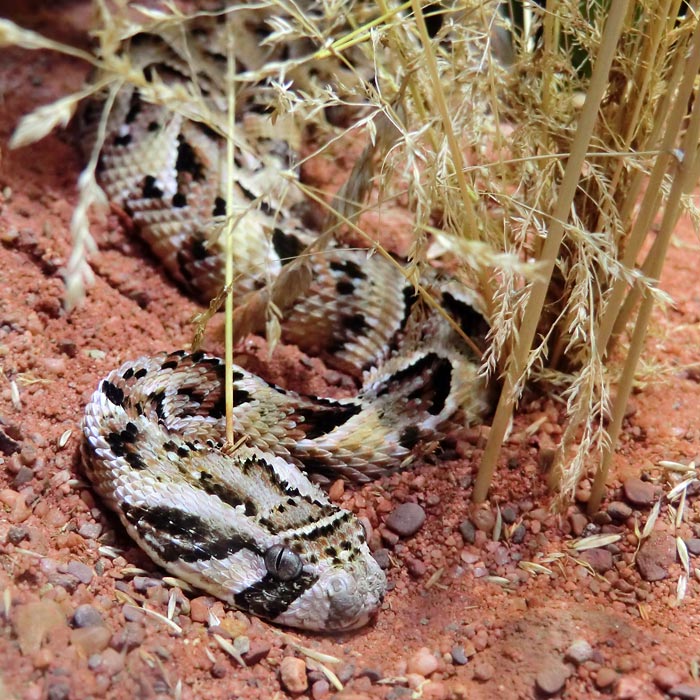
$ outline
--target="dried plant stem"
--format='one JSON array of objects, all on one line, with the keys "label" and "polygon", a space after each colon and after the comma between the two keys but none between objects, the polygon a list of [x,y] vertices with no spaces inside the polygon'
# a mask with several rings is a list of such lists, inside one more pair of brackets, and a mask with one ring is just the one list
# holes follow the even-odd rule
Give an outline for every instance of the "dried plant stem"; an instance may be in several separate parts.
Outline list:
[{"label": "dried plant stem", "polygon": [[454,165],[455,173],[460,191],[465,217],[467,238],[475,238],[479,230],[472,200],[473,190],[467,182],[460,144],[455,136],[436,62],[434,52],[425,22],[419,0],[411,0],[417,26],[423,47],[427,67],[430,75],[434,98],[438,108]]},{"label": "dried plant stem", "polygon": [[[643,349],[647,330],[653,307],[654,298],[650,290],[646,290],[641,303],[624,368],[612,410],[611,421],[608,431],[609,441],[604,448],[602,460],[595,477],[588,505],[589,514],[597,511],[602,500],[605,485],[622,423],[627,402],[633,386],[636,368]],[[656,254],[649,258],[648,275],[655,280],[659,278],[674,228],[679,217],[681,197],[694,182],[693,177],[697,172],[697,146],[700,133],[700,92],[696,91],[690,123],[684,137],[682,146],[687,155],[683,164],[677,169],[656,242]],[[695,52],[700,52],[700,41],[695,45]]]},{"label": "dried plant stem", "polygon": [[[654,126],[647,139],[647,148],[652,149],[661,137],[655,161],[648,183],[645,196],[629,236],[621,263],[628,269],[632,269],[654,219],[657,214],[661,200],[662,183],[673,157],[673,148],[683,121],[694,83],[694,77],[700,68],[700,56],[695,52],[686,60],[687,51],[678,51],[674,54],[677,58],[668,85],[668,90],[655,114]],[[625,299],[628,283],[621,277],[614,281],[595,334],[597,341],[596,350],[603,353],[603,357],[610,352],[614,339],[622,332],[641,293],[641,286],[634,287]],[[574,435],[577,428],[587,417],[583,403],[575,415],[570,417],[565,436],[561,441],[554,459],[549,479],[550,487],[555,487],[561,474],[569,440],[565,437]],[[621,220],[626,222],[638,200],[638,193],[645,181],[644,172],[638,171],[629,187],[621,209]],[[659,248],[661,238],[657,238],[649,253],[641,271],[647,278],[656,279],[646,262],[655,259],[664,260]],[[690,40],[696,47],[700,36],[700,26],[696,27]],[[656,40],[668,43],[665,34],[656,33]],[[624,406],[620,409],[616,406],[612,409],[624,412]],[[661,57],[665,52],[657,51]],[[647,69],[646,74],[653,72]]]},{"label": "dried plant stem", "polygon": [[[664,119],[665,114],[658,114],[657,125],[664,125],[663,136],[658,155],[651,174],[641,208],[632,228],[622,261],[623,266],[631,269],[635,264],[636,259],[658,210],[661,198],[662,184],[670,163],[674,157],[673,152],[679,130],[686,113],[688,102],[692,93],[695,79],[700,69],[700,23],[697,23],[691,39],[693,50],[688,61],[683,61],[684,52],[677,52],[680,67],[673,72],[682,79],[668,117]],[[638,290],[631,290],[627,301],[622,305],[627,285],[623,279],[617,279],[614,284],[605,310],[602,316],[598,333],[600,347],[610,349],[610,341],[621,332],[633,306],[640,299]]]},{"label": "dried plant stem", "polygon": [[588,91],[557,200],[551,218],[551,225],[540,256],[541,274],[532,284],[529,298],[523,316],[513,353],[508,364],[504,384],[476,481],[473,497],[476,502],[482,502],[486,498],[501,447],[510,421],[517,396],[516,388],[526,364],[563,236],[564,230],[592,134],[600,104],[607,88],[607,79],[630,0],[621,0],[612,4],[606,23],[601,44]]},{"label": "dried plant stem", "polygon": [[542,103],[542,110],[545,115],[551,114],[552,102],[554,96],[553,83],[555,58],[556,48],[559,44],[559,37],[560,31],[558,10],[559,0],[555,0],[554,2],[550,2],[544,17],[543,24],[543,64],[547,67],[543,70]]},{"label": "dried plant stem", "polygon": [[[234,31],[228,31],[227,80],[227,117],[228,121],[227,146],[227,166],[226,199],[228,206],[227,219],[225,229],[226,247],[225,282],[227,290],[225,304],[225,411],[226,440],[229,445],[234,445],[233,413],[234,409],[233,396],[233,290],[234,268],[233,229],[236,224],[236,218],[231,210],[234,199],[233,180],[235,148],[234,138],[235,122],[235,69],[236,63],[233,42]],[[233,21],[229,13],[226,20],[229,24]]]}]

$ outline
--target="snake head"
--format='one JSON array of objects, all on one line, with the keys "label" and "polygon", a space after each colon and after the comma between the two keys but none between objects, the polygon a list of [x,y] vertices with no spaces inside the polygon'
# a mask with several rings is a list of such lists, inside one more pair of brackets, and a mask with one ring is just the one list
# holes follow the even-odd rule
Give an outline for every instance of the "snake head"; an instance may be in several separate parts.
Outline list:
[{"label": "snake head", "polygon": [[367,624],[379,609],[386,589],[386,577],[364,542],[359,542],[347,558],[329,557],[313,565],[305,564],[303,572],[297,580],[310,584],[287,608],[272,620],[276,623],[311,630],[334,631],[338,632],[357,629]]}]

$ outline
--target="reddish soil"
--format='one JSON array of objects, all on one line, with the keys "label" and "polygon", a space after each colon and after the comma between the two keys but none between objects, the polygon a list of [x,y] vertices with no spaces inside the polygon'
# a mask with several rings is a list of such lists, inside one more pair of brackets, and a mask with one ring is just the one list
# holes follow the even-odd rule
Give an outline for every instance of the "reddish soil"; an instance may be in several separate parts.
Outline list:
[{"label": "reddish soil", "polygon": [[[475,430],[451,452],[359,490],[333,488],[343,505],[368,519],[374,530],[371,541],[387,565],[392,588],[374,625],[339,637],[282,632],[195,592],[178,592],[130,541],[81,476],[80,423],[83,407],[100,378],[127,358],[188,345],[193,330],[189,320],[198,307],[179,292],[140,243],[125,232],[115,215],[94,224],[99,251],[92,257],[96,279],[81,307],[65,313],[61,272],[70,252],[69,227],[82,158],[66,133],[53,134],[32,147],[9,152],[6,141],[22,115],[79,87],[87,69],[80,61],[47,53],[5,48],[0,57],[0,456],[5,467],[0,474],[0,697],[26,700],[107,698],[286,698],[279,668],[290,666],[298,697],[360,699],[531,698],[546,693],[568,698],[664,698],[666,689],[685,698],[700,695],[697,673],[700,584],[692,553],[687,594],[679,604],[675,588],[683,569],[672,553],[658,582],[643,581],[635,563],[635,521],[642,527],[653,503],[627,508],[621,481],[644,472],[658,492],[670,490],[661,480],[660,459],[688,462],[700,453],[700,293],[697,283],[698,241],[686,219],[679,224],[661,284],[676,302],[664,313],[657,311],[643,361],[664,371],[637,391],[626,419],[603,513],[588,523],[582,501],[561,515],[553,515],[540,467],[561,431],[561,406],[547,397],[527,396],[503,453],[489,503],[476,514],[471,504],[471,483],[483,449],[483,433]],[[65,3],[49,14],[26,8],[9,15],[21,24],[68,43],[84,45],[89,13],[85,5]],[[416,535],[400,540],[382,525],[388,513],[407,500],[424,506],[428,518]],[[689,494],[684,522],[674,530],[665,502],[654,530],[693,542],[700,534],[700,502]],[[591,533],[621,534],[619,542],[595,550],[586,563],[567,546],[584,524]],[[324,660],[345,689],[338,690],[300,646],[337,658]],[[267,374],[282,379],[297,356],[283,351]],[[222,646],[220,639],[248,650],[245,669]],[[566,652],[576,639],[591,645],[577,665]],[[497,504],[505,518],[500,541],[492,539]],[[142,611],[144,606],[167,617],[171,599],[173,625]],[[521,566],[548,557],[540,574]],[[461,534],[459,525],[473,518],[477,532]]]}]

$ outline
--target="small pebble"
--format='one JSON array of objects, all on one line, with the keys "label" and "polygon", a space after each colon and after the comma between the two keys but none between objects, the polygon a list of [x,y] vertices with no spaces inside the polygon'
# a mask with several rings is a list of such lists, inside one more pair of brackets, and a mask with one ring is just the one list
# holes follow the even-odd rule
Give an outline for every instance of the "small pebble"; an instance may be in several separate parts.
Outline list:
[{"label": "small pebble", "polygon": [[260,639],[255,639],[250,642],[250,645],[248,651],[242,655],[245,663],[249,666],[255,665],[263,659],[266,658],[270,651],[271,646],[267,641]]},{"label": "small pebble", "polygon": [[462,537],[465,543],[469,544],[473,544],[475,540],[475,536],[476,532],[475,528],[471,521],[465,519],[459,526],[459,530]]},{"label": "small pebble", "polygon": [[69,700],[71,692],[69,684],[63,681],[59,681],[53,682],[48,686],[47,700]]},{"label": "small pebble", "polygon": [[13,485],[18,488],[28,483],[33,479],[35,475],[33,470],[29,467],[22,465],[18,471],[13,480]]},{"label": "small pebble", "polygon": [[480,682],[486,682],[492,679],[495,674],[495,669],[492,664],[484,661],[477,661],[474,665],[474,679]]},{"label": "small pebble", "polygon": [[596,573],[603,574],[613,568],[613,556],[608,550],[601,548],[593,548],[579,553],[580,559],[588,563]]},{"label": "small pebble", "polygon": [[424,523],[426,516],[424,509],[420,505],[413,503],[402,503],[390,513],[386,520],[386,526],[395,533],[402,537],[407,537],[416,533]]},{"label": "small pebble", "polygon": [[415,558],[411,557],[406,562],[408,571],[411,576],[416,579],[423,577],[425,574],[427,569],[425,564],[422,560]]},{"label": "small pebble", "polygon": [[337,503],[343,495],[345,487],[345,483],[343,479],[338,479],[330,486],[328,493],[329,499]]},{"label": "small pebble", "polygon": [[125,655],[112,648],[107,648],[102,652],[99,670],[105,673],[110,677],[115,675],[124,669],[125,661]]},{"label": "small pebble", "polygon": [[70,561],[67,567],[67,573],[76,578],[82,583],[87,585],[91,582],[94,575],[94,572],[92,568],[81,562],[77,561]]},{"label": "small pebble", "polygon": [[615,670],[608,667],[599,668],[595,678],[595,684],[598,689],[601,690],[611,687],[618,679],[618,675]]},{"label": "small pebble", "polygon": [[280,681],[283,688],[293,694],[300,694],[304,692],[308,689],[308,681],[306,671],[306,665],[303,660],[292,656],[287,656],[282,659],[279,669]]},{"label": "small pebble", "polygon": [[655,684],[662,690],[667,690],[671,687],[681,683],[682,677],[678,672],[671,668],[667,667],[659,667],[654,671],[653,678]]},{"label": "small pebble", "polygon": [[99,523],[89,522],[85,522],[79,527],[78,532],[83,538],[88,539],[97,539],[102,532],[102,525]]},{"label": "small pebble", "polygon": [[190,617],[194,622],[205,623],[208,621],[209,615],[209,611],[211,607],[212,601],[209,597],[203,596],[193,598],[190,602]]},{"label": "small pebble", "polygon": [[227,673],[228,667],[225,663],[219,662],[215,662],[212,667],[210,671],[211,675],[215,678],[220,679],[225,677]]},{"label": "small pebble", "polygon": [[103,625],[103,619],[99,611],[89,604],[84,604],[78,606],[75,610],[72,617],[72,624],[78,628],[82,628]]},{"label": "small pebble", "polygon": [[380,548],[373,552],[372,555],[376,561],[383,570],[386,570],[390,568],[391,562],[388,548]]},{"label": "small pebble", "polygon": [[576,512],[569,515],[569,521],[571,525],[573,536],[579,537],[583,532],[588,524],[588,520],[586,516],[581,513],[576,513]]},{"label": "small pebble", "polygon": [[463,665],[467,664],[468,660],[463,646],[455,645],[450,652],[452,660],[455,665]]},{"label": "small pebble", "polygon": [[427,647],[421,647],[408,659],[407,666],[407,672],[417,674],[424,677],[427,677],[436,671],[440,663]]},{"label": "small pebble", "polygon": [[700,538],[690,538],[685,541],[686,547],[691,555],[696,556],[700,554]]},{"label": "small pebble", "polygon": [[363,668],[357,675],[358,678],[363,677],[368,678],[372,684],[374,684],[381,680],[383,676],[382,672],[374,668]]},{"label": "small pebble", "polygon": [[514,523],[517,518],[517,511],[513,506],[507,505],[502,509],[501,514],[502,519],[504,523],[509,524]]},{"label": "small pebble", "polygon": [[643,481],[636,477],[628,477],[623,484],[623,490],[626,500],[633,505],[642,506],[649,506],[656,498],[656,488],[652,483]]},{"label": "small pebble", "polygon": [[589,642],[584,639],[576,639],[567,649],[565,653],[565,658],[579,665],[588,661],[593,657],[593,650]]},{"label": "small pebble", "polygon": [[668,568],[675,562],[677,553],[675,539],[672,535],[660,532],[653,532],[650,536],[643,542],[637,554],[636,563],[641,576],[646,581],[656,581],[665,579],[668,575]]},{"label": "small pebble", "polygon": [[523,524],[519,524],[515,529],[512,534],[511,539],[512,544],[521,544],[524,540],[526,536],[527,532],[526,528]]},{"label": "small pebble", "polygon": [[27,528],[22,526],[14,526],[10,527],[7,533],[7,540],[14,545],[20,544],[21,542],[29,537],[29,532]]},{"label": "small pebble", "polygon": [[543,693],[547,695],[552,695],[557,693],[562,690],[569,676],[569,669],[563,664],[559,662],[554,662],[538,673],[535,680],[538,689]]},{"label": "small pebble", "polygon": [[673,686],[667,690],[668,694],[673,697],[681,698],[683,700],[693,700],[700,697],[700,685],[684,683],[681,683]]},{"label": "small pebble", "polygon": [[134,589],[138,592],[147,592],[151,588],[162,587],[162,580],[157,578],[144,576],[135,576],[133,579]]},{"label": "small pebble", "polygon": [[313,700],[324,700],[330,696],[330,684],[324,679],[314,682],[311,688],[311,696]]},{"label": "small pebble", "polygon": [[471,516],[471,521],[474,525],[476,529],[490,534],[494,528],[496,517],[494,513],[489,508],[478,508]]},{"label": "small pebble", "polygon": [[607,513],[613,521],[620,523],[625,521],[632,515],[633,509],[627,504],[620,501],[614,501],[609,504],[606,510]]}]

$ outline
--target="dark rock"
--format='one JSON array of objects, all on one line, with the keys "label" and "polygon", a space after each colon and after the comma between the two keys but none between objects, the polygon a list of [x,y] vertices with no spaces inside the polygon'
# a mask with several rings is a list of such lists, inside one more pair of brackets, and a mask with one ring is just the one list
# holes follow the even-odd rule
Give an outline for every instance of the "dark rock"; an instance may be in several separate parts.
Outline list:
[{"label": "dark rock", "polygon": [[665,579],[668,575],[668,568],[675,562],[677,553],[675,539],[672,535],[660,532],[652,532],[648,539],[643,542],[637,555],[636,562],[640,574],[645,581],[656,581]]},{"label": "dark rock", "polygon": [[23,526],[12,526],[8,531],[7,536],[7,540],[14,545],[18,545],[25,539],[29,538],[29,532],[27,528]]},{"label": "dark rock", "polygon": [[686,547],[691,555],[696,556],[700,554],[700,538],[690,538],[685,541]]},{"label": "dark rock", "polygon": [[26,465],[22,465],[17,472],[13,479],[13,483],[16,488],[20,487],[30,482],[34,477],[34,471]]},{"label": "dark rock", "polygon": [[266,641],[261,639],[257,639],[250,642],[250,646],[248,650],[242,657],[245,662],[248,666],[254,665],[263,659],[266,658],[270,651],[271,645]]},{"label": "dark rock", "polygon": [[632,514],[632,508],[626,503],[619,501],[614,501],[609,504],[606,510],[612,521],[620,523],[621,522],[625,522]]},{"label": "dark rock", "polygon": [[420,505],[413,503],[402,503],[390,513],[386,520],[386,526],[393,532],[402,537],[407,537],[416,533],[424,523],[426,516],[424,509]]},{"label": "dark rock", "polygon": [[523,524],[519,524],[515,529],[512,534],[511,539],[512,544],[519,544],[523,542],[526,536],[527,532],[526,528]]},{"label": "dark rock", "polygon": [[391,565],[389,550],[385,548],[380,548],[373,552],[372,554],[375,560],[383,570],[388,570]]},{"label": "dark rock", "polygon": [[504,523],[509,524],[514,523],[517,518],[517,512],[515,508],[511,505],[507,505],[502,509],[501,514],[502,519]]},{"label": "dark rock", "polygon": [[636,477],[628,477],[623,484],[623,490],[627,501],[632,504],[638,506],[649,506],[656,498],[656,488],[652,483],[643,481]]},{"label": "dark rock", "polygon": [[474,544],[475,538],[476,530],[474,526],[469,520],[464,520],[459,526],[459,530],[462,537],[467,544]]},{"label": "dark rock", "polygon": [[588,518],[581,513],[575,512],[569,515],[569,522],[571,526],[572,532],[575,537],[579,537],[583,532],[588,524]]},{"label": "dark rock", "polygon": [[468,657],[466,656],[464,648],[461,646],[457,645],[452,648],[451,653],[452,660],[455,665],[464,665],[468,663]]},{"label": "dark rock", "polygon": [[3,429],[0,429],[0,452],[6,456],[9,456],[17,452],[21,449],[21,444],[8,435]]},{"label": "dark rock", "polygon": [[608,550],[601,548],[594,548],[581,552],[578,557],[589,564],[596,573],[603,574],[613,568],[613,556]]},{"label": "dark rock", "polygon": [[383,673],[377,669],[371,668],[363,668],[357,675],[357,677],[367,677],[373,685],[383,678]]},{"label": "dark rock", "polygon": [[83,628],[103,625],[103,618],[97,609],[88,604],[84,604],[77,607],[73,614],[72,623],[76,628]]}]

